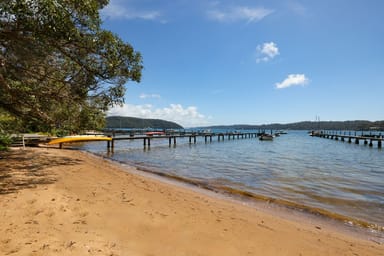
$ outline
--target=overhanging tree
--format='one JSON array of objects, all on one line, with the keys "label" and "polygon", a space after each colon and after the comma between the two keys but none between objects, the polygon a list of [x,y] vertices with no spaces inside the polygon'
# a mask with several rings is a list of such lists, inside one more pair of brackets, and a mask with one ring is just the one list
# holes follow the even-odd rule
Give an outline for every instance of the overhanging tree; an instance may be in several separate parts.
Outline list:
[{"label": "overhanging tree", "polygon": [[131,46],[109,31],[101,29],[101,20],[98,12],[109,2],[105,0],[1,0],[0,5],[0,110],[21,119],[24,123],[41,130],[49,130],[55,128],[61,128],[74,131],[89,128],[99,123],[107,109],[113,105],[122,103],[125,92],[125,84],[129,81],[139,82],[141,77],[142,61],[140,53],[136,52]]}]

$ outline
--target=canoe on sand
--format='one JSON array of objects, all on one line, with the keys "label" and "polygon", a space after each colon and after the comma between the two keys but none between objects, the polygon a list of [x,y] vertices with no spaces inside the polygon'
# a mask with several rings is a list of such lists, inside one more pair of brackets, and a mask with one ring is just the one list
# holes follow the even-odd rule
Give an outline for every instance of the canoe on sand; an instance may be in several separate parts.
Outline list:
[{"label": "canoe on sand", "polygon": [[55,139],[54,139],[47,143],[49,144],[49,145],[65,143],[83,142],[96,141],[111,141],[112,139],[111,137],[103,136],[85,135],[81,136],[68,136]]}]

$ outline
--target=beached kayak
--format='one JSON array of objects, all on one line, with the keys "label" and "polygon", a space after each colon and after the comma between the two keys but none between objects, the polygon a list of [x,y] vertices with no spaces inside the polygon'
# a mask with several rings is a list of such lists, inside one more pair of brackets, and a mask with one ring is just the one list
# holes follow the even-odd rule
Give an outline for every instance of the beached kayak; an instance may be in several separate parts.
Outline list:
[{"label": "beached kayak", "polygon": [[103,136],[85,135],[81,135],[77,136],[68,136],[55,139],[54,139],[47,143],[50,145],[54,144],[67,143],[79,142],[98,141],[111,141],[112,139],[111,137]]}]

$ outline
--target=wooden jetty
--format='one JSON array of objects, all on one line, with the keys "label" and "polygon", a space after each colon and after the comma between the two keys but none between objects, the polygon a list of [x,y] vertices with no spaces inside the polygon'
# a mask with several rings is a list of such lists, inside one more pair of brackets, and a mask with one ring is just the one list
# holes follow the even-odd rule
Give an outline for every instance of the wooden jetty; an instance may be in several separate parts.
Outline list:
[{"label": "wooden jetty", "polygon": [[27,146],[33,146],[33,147],[37,146],[41,143],[46,143],[50,140],[49,136],[45,135],[35,134],[14,134],[10,136],[12,141],[11,144],[12,147],[21,147],[25,148]]},{"label": "wooden jetty", "polygon": [[236,139],[257,138],[260,133],[254,132],[242,132],[240,133],[194,133],[186,134],[188,133],[178,134],[155,135],[151,136],[146,135],[132,136],[119,136],[117,137],[113,136],[111,141],[108,141],[107,144],[108,150],[114,150],[114,141],[129,140],[143,140],[143,144],[144,148],[150,147],[152,140],[158,140],[162,139],[168,141],[169,146],[176,145],[178,139],[185,138],[189,138],[189,144],[196,144],[198,138],[204,138],[205,143],[212,142],[213,138],[217,138],[217,141],[224,141],[225,139],[232,140]]},{"label": "wooden jetty", "polygon": [[355,144],[359,144],[361,140],[362,141],[364,145],[368,145],[369,147],[373,147],[375,141],[375,144],[376,142],[378,148],[382,148],[382,145],[384,140],[384,136],[380,134],[373,134],[375,135],[370,134],[366,134],[362,133],[361,135],[357,135],[357,131],[352,134],[352,132],[332,131],[312,131],[310,135],[316,137],[325,138],[334,140],[339,141],[346,141],[351,144],[353,140]]}]

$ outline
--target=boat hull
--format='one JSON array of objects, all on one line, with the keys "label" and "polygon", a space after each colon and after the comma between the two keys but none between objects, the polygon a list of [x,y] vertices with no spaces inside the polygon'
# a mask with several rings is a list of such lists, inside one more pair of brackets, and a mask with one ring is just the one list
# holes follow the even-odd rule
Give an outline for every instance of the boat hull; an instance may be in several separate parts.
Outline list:
[{"label": "boat hull", "polygon": [[259,138],[259,140],[270,141],[272,141],[273,140],[273,136],[271,135],[261,135]]}]

